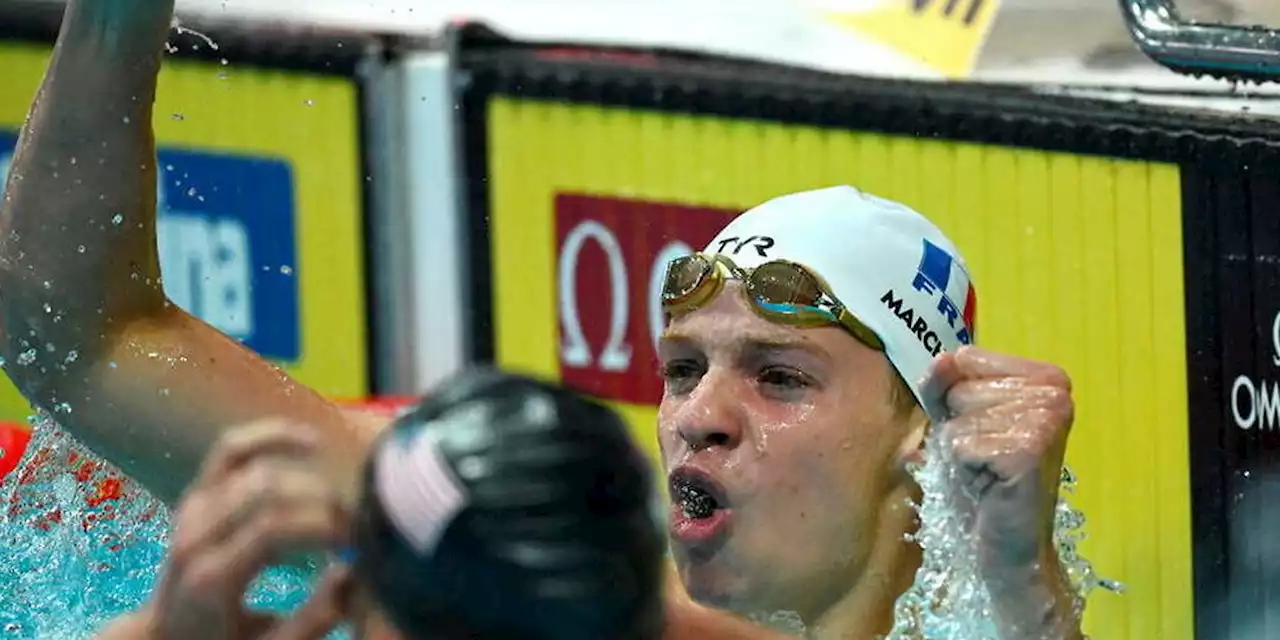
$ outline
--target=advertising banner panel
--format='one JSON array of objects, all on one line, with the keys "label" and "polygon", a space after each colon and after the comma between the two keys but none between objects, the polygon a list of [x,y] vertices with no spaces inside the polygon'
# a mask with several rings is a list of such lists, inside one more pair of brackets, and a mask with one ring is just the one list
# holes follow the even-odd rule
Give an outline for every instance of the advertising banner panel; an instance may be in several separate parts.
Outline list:
[{"label": "advertising banner panel", "polygon": [[1098,594],[1089,602],[1089,627],[1094,635],[1135,640],[1192,637],[1191,543],[1180,170],[1175,164],[928,137],[916,137],[764,119],[634,108],[623,105],[496,95],[484,102],[490,277],[495,359],[499,364],[559,379],[610,402],[627,417],[640,443],[656,455],[656,406],[662,391],[653,349],[663,318],[653,303],[666,260],[705,245],[734,214],[779,194],[845,183],[917,208],[941,226],[966,254],[979,295],[983,346],[1058,362],[1073,376],[1078,409],[1068,461],[1080,477],[1079,493],[1070,498],[1091,520],[1083,550],[1104,576],[1126,583],[1127,595]]}]

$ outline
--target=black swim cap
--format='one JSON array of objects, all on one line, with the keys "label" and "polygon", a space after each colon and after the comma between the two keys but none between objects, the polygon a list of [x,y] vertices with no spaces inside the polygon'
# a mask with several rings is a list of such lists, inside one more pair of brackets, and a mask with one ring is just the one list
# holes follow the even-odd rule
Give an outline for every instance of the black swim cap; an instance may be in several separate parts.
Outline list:
[{"label": "black swim cap", "polygon": [[451,380],[399,420],[376,445],[368,460],[356,528],[357,573],[402,633],[414,639],[457,638],[548,640],[652,639],[661,636],[664,538],[653,517],[650,467],[632,443],[622,419],[606,407],[560,387],[521,376],[480,369]]}]

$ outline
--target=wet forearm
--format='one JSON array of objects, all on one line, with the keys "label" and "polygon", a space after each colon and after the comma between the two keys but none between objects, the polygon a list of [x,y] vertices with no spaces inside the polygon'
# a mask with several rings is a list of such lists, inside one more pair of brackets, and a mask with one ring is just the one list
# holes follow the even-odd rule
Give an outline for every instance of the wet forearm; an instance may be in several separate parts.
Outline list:
[{"label": "wet forearm", "polygon": [[9,360],[38,358],[34,364],[48,371],[64,362],[70,349],[91,349],[108,324],[162,304],[154,242],[155,151],[151,127],[152,105],[165,36],[171,20],[173,0],[74,0],[69,4],[51,63],[20,139],[0,215],[0,310]]},{"label": "wet forearm", "polygon": [[1055,556],[1023,571],[1010,571],[990,584],[1001,640],[1079,640],[1083,639],[1078,599]]}]

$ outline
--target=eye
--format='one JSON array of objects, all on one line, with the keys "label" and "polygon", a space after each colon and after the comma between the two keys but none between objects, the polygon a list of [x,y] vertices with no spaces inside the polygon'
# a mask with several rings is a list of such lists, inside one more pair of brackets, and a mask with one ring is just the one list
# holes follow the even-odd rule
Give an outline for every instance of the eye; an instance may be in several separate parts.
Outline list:
[{"label": "eye", "polygon": [[679,393],[691,389],[703,372],[705,367],[699,361],[688,359],[678,359],[663,363],[660,368],[660,374],[668,391],[674,393]]},{"label": "eye", "polygon": [[810,386],[810,380],[801,372],[793,368],[777,366],[773,366],[762,369],[757,378],[760,384],[773,389],[784,391],[791,391],[800,390]]}]

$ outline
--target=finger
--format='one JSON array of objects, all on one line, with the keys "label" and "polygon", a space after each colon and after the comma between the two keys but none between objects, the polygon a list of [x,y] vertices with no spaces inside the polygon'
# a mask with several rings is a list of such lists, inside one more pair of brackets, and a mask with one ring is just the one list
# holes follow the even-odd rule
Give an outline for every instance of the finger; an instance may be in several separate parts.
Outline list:
[{"label": "finger", "polygon": [[202,549],[218,535],[220,506],[214,495],[207,491],[190,492],[181,502],[173,518],[170,539],[169,552],[165,558],[165,569],[161,577],[162,584],[201,553]]},{"label": "finger", "polygon": [[316,466],[302,461],[267,458],[259,458],[229,477],[222,485],[219,534],[224,538],[232,535],[264,509],[277,509],[315,505],[327,505],[342,509],[342,501],[333,484],[316,470]]},{"label": "finger", "polygon": [[225,544],[208,554],[212,561],[225,568],[228,578],[236,584],[245,586],[267,566],[289,553],[329,549],[346,544],[350,529],[350,522],[345,513],[334,503],[313,503],[304,505],[279,505],[259,511],[227,540]]},{"label": "finger", "polygon": [[946,395],[945,401],[953,416],[979,412],[1000,405],[1019,403],[1027,403],[1035,405],[1047,405],[1057,403],[1070,403],[1070,392],[1058,386],[1038,384],[1026,378],[1016,377],[1004,377],[1000,378],[970,379],[960,381],[953,385]]},{"label": "finger", "polygon": [[[312,536],[306,526],[292,523],[310,512],[312,521],[326,518],[335,523],[320,536],[330,535],[343,544],[351,528],[345,505],[335,488],[313,469],[296,462],[260,457],[239,470],[222,483],[189,497],[181,508],[182,522],[175,532],[161,584],[166,591],[173,588],[238,595],[260,570],[260,564],[274,560],[272,548],[291,542],[272,540],[274,523],[281,520],[284,533],[304,527],[297,535]],[[264,538],[256,542],[265,547],[260,553],[246,556],[246,547],[255,536]]]},{"label": "finger", "polygon": [[[956,363],[953,353],[943,352],[933,359],[921,384],[921,396],[926,399],[926,410],[933,411],[931,405],[937,403],[946,396],[951,388],[958,382],[963,379],[963,375]],[[945,416],[935,416],[931,414],[930,418],[941,419]]]},{"label": "finger", "polygon": [[218,482],[256,456],[267,455],[306,455],[313,452],[318,441],[313,431],[307,427],[278,420],[265,420],[227,432],[219,441],[206,459],[196,480],[196,486],[207,486]]},{"label": "finger", "polygon": [[222,482],[204,488],[188,496],[180,507],[171,547],[170,560],[178,568],[226,542],[264,509],[278,510],[303,507],[316,504],[342,505],[332,485],[310,467],[294,461],[271,458],[256,458],[225,477]]},{"label": "finger", "polygon": [[223,606],[234,607],[253,579],[270,564],[287,552],[337,547],[346,544],[350,529],[350,519],[345,513],[330,504],[278,504],[259,510],[231,536],[179,554],[177,549],[171,552],[157,592],[157,599],[164,600],[187,597],[212,598]]},{"label": "finger", "polygon": [[988,492],[1001,483],[1015,481],[1036,468],[1039,462],[1039,456],[1024,452],[1025,442],[1005,431],[980,437],[967,436],[953,437],[945,445],[951,462],[946,466],[949,477],[947,484],[952,487],[952,499],[965,498],[958,505],[972,506],[978,504]]},{"label": "finger", "polygon": [[1020,470],[1014,461],[1025,459],[1033,463],[1038,459],[1038,454],[1043,452],[1043,448],[1016,434],[1003,432],[999,433],[987,434],[980,437],[964,437],[956,438],[951,441],[951,452],[955,461],[963,466],[990,469],[995,472],[1002,478],[1015,477]]},{"label": "finger", "polygon": [[333,565],[326,571],[320,583],[311,597],[301,608],[288,618],[278,623],[270,633],[264,636],[261,640],[319,640],[329,633],[347,617],[352,574],[349,568],[343,565]]},{"label": "finger", "polygon": [[940,427],[940,434],[944,442],[953,445],[960,441],[975,441],[1008,436],[1012,441],[1039,442],[1052,440],[1057,436],[1068,410],[1055,402],[1032,398],[1026,398],[963,414],[949,420]]},{"label": "finger", "polygon": [[1060,442],[1061,414],[1057,407],[1036,405],[1025,403],[994,407],[985,411],[962,416],[947,422],[943,428],[943,445],[957,464],[976,469],[989,468],[1003,479],[1014,478],[1039,464],[1043,455]]},{"label": "finger", "polygon": [[954,353],[954,360],[962,377],[967,379],[1001,377],[1024,377],[1040,384],[1058,386],[1070,390],[1071,384],[1070,377],[1059,367],[1050,363],[1006,354],[971,346],[963,346]]}]

